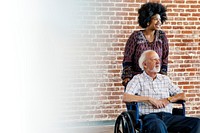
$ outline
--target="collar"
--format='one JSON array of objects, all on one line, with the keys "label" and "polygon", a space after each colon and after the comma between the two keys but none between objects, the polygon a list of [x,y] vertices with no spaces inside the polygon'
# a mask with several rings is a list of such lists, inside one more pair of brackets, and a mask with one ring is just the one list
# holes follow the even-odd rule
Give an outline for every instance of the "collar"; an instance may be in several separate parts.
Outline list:
[{"label": "collar", "polygon": [[[148,75],[144,70],[143,73],[142,73],[145,79],[153,81],[153,79],[153,78]],[[161,82],[162,77],[161,79],[161,74],[157,73],[156,78],[154,80],[160,80]]]}]

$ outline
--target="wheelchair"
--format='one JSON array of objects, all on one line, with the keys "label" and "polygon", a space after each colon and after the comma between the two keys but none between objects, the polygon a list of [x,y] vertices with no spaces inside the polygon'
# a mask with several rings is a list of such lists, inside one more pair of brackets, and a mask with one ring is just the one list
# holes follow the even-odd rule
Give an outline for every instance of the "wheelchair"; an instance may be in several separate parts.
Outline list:
[{"label": "wheelchair", "polygon": [[[127,111],[122,112],[117,118],[115,122],[114,133],[142,133],[142,120],[140,119],[139,112],[138,103],[136,102],[132,102],[130,103],[126,103]],[[185,116],[185,101],[181,100],[178,101],[173,103],[176,104],[178,104],[182,107],[179,107],[173,108],[172,114],[175,115],[180,115]]]}]

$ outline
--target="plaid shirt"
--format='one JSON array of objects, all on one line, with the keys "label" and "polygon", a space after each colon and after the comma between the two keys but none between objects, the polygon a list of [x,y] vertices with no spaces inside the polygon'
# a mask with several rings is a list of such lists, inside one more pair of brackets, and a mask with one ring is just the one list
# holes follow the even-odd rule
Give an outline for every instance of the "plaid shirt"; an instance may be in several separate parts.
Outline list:
[{"label": "plaid shirt", "polygon": [[[138,95],[143,96],[148,96],[156,99],[160,99],[167,98],[167,97],[175,95],[182,92],[179,87],[173,84],[169,78],[170,77],[164,76],[166,75],[157,74],[157,76],[154,80],[144,72],[141,74],[139,74],[133,77],[131,81],[128,84],[126,88],[126,92],[130,94]],[[172,113],[172,106],[173,105],[169,104],[164,108],[156,109],[149,103],[140,102],[139,105],[140,116],[141,115],[157,112],[167,112]]]}]

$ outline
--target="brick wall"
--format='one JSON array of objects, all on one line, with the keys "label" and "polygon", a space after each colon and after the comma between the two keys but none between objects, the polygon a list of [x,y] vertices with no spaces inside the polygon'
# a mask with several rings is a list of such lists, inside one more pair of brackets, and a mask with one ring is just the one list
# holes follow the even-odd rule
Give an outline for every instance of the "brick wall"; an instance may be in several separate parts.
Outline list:
[{"label": "brick wall", "polygon": [[[73,23],[70,38],[72,42],[71,49],[69,52],[71,56],[70,59],[71,69],[68,75],[70,77],[67,81],[68,84],[67,89],[63,88],[62,96],[61,96],[63,105],[61,109],[63,113],[63,121],[71,120],[75,121],[114,120],[121,111],[125,110],[125,106],[121,100],[123,92],[123,88],[120,77],[121,76],[123,53],[126,41],[131,33],[135,30],[141,29],[140,28],[137,23],[137,10],[141,5],[149,0],[85,0],[76,2],[77,7],[76,12],[71,14],[76,18]],[[186,94],[188,101],[186,104],[187,108],[187,115],[194,116],[200,115],[200,42],[200,0],[154,0],[154,2],[160,2],[168,7],[168,20],[162,27],[168,37],[170,46],[169,65],[169,75],[173,82],[179,86]]]}]

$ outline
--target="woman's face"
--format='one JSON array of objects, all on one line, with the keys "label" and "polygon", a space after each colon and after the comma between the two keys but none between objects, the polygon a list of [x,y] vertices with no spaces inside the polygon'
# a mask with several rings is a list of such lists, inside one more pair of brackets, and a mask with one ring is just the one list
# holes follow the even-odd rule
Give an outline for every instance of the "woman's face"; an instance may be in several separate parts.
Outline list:
[{"label": "woman's face", "polygon": [[152,30],[159,30],[162,24],[161,22],[161,18],[159,14],[154,14],[156,15],[152,16],[148,27],[149,28]]}]

